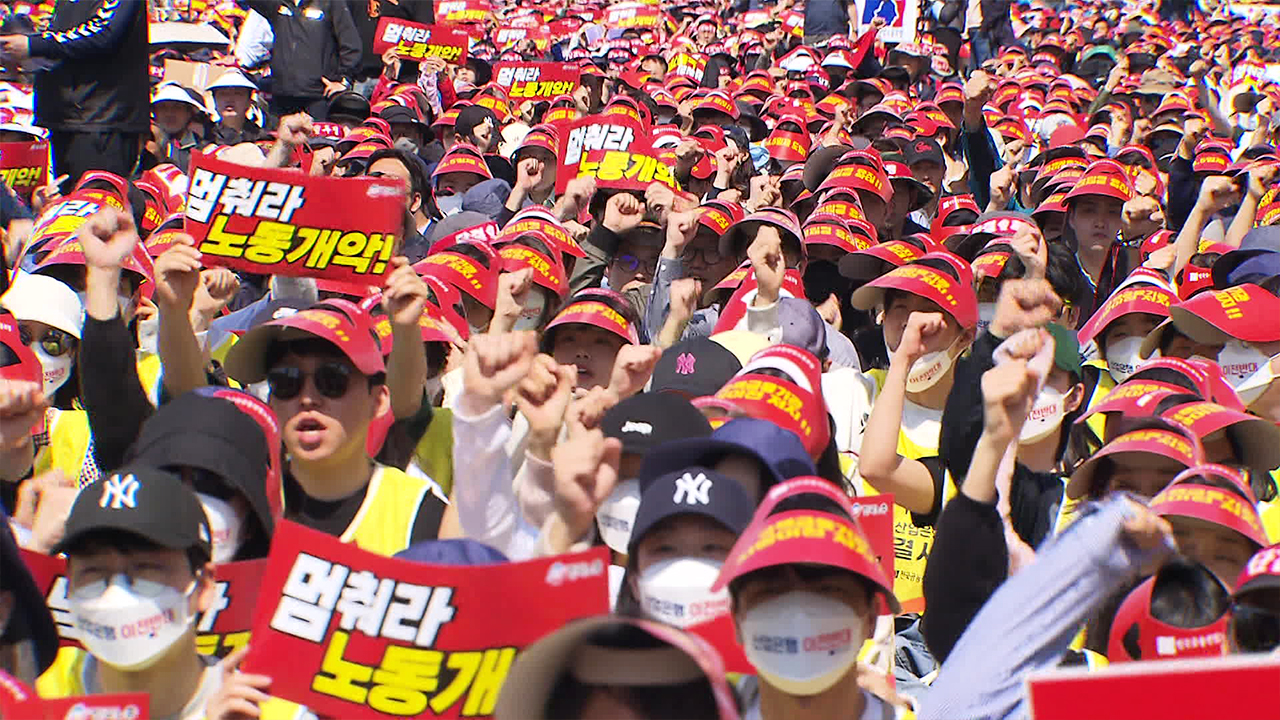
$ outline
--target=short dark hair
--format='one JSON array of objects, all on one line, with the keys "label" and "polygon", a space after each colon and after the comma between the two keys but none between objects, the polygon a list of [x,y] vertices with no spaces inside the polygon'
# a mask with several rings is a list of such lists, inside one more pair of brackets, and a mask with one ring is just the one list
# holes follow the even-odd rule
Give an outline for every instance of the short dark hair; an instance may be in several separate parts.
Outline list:
[{"label": "short dark hair", "polygon": [[410,174],[411,193],[418,194],[424,197],[428,194],[429,182],[426,169],[422,161],[414,154],[405,149],[392,147],[380,149],[371,154],[367,161],[365,172],[376,162],[382,159],[390,158],[399,161]]},{"label": "short dark hair", "polygon": [[[326,340],[317,337],[303,339],[275,342],[268,346],[264,360],[265,367],[271,368],[286,356],[291,354],[299,356],[317,356],[344,360],[350,362],[346,354],[334,344]],[[366,376],[370,389],[386,383],[385,371]]]},{"label": "short dark hair", "polygon": [[[148,552],[169,549],[128,530],[108,528],[88,531],[80,536],[65,549],[65,554],[69,557],[105,548],[115,550],[123,554],[129,554],[137,552]],[[211,560],[210,555],[198,546],[191,546],[185,550],[189,566],[193,574]]]}]

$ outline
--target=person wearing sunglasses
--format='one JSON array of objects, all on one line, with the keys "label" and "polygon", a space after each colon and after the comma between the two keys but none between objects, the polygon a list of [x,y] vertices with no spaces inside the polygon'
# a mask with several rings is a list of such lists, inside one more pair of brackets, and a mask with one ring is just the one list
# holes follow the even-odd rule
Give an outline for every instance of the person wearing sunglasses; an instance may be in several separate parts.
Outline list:
[{"label": "person wearing sunglasses", "polygon": [[1237,579],[1233,596],[1228,636],[1229,650],[1234,653],[1272,653],[1280,648],[1280,545],[1273,545],[1260,550],[1250,559]]},{"label": "person wearing sunglasses", "polygon": [[435,484],[372,460],[366,449],[371,422],[391,410],[391,393],[387,385],[387,369],[368,313],[349,303],[328,301],[252,329],[228,352],[225,367],[229,376],[243,384],[267,381],[270,406],[279,418],[287,457],[283,479],[284,517],[341,538],[371,552],[390,556],[416,541],[436,538],[446,502],[431,491]]},{"label": "person wearing sunglasses", "polygon": [[75,370],[78,346],[82,331],[84,312],[82,303],[71,287],[49,276],[19,272],[10,288],[0,299],[0,306],[9,311],[17,320],[23,344],[31,349],[40,361],[43,371],[43,391],[54,407],[62,409],[71,409],[79,394],[79,385]]}]

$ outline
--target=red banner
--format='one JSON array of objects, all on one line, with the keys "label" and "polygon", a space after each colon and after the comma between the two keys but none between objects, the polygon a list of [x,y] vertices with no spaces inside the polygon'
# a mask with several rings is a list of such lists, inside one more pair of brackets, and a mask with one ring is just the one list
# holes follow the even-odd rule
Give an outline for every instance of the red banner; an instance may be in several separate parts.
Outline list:
[{"label": "red banner", "polygon": [[1204,720],[1208,718],[1229,718],[1233,720],[1280,720],[1280,659],[1269,656],[1238,656],[1225,658],[1139,662],[1112,665],[1100,671],[1081,669],[1053,670],[1028,680],[1028,702],[1031,720],[1079,720],[1083,718],[1122,718],[1126,720]]},{"label": "red banner", "polygon": [[277,525],[259,597],[264,598],[254,622],[254,641],[245,663],[246,671],[273,676],[272,694],[305,705],[318,714],[353,719],[429,715],[433,717],[486,716],[492,713],[500,688],[519,650],[570,620],[608,612],[607,548],[526,562],[476,566],[441,566],[410,562],[369,553],[326,534],[284,521]]},{"label": "red banner", "polygon": [[[550,45],[552,40],[551,32],[547,26],[530,25],[512,25],[498,28],[493,31],[494,44],[501,50],[513,44],[526,39],[531,40],[538,51],[545,52]],[[537,18],[521,18],[530,19],[537,23]]]},{"label": "red banner", "polygon": [[379,22],[372,45],[373,52],[381,57],[388,49],[395,48],[399,57],[404,60],[420,61],[427,57],[438,56],[450,63],[460,64],[465,61],[469,38],[466,32],[458,28],[442,25],[428,25],[384,16]]},{"label": "red banner", "polygon": [[650,134],[644,131],[640,119],[620,114],[590,116],[573,122],[562,136],[556,185],[557,193],[562,193],[570,180],[576,177],[589,176],[596,178],[598,188],[642,191],[655,181],[675,188],[673,169],[657,157]]},{"label": "red banner", "polygon": [[892,493],[871,496],[850,498],[856,519],[884,571],[887,578],[894,578],[894,546],[893,517],[894,497]]},{"label": "red banner", "polygon": [[559,96],[571,94],[579,86],[580,70],[576,65],[569,63],[543,62],[500,62],[494,64],[494,83],[508,89],[508,95],[514,102],[522,99],[533,100],[549,100]]},{"label": "red banner", "polygon": [[49,183],[48,171],[50,160],[50,145],[45,141],[0,143],[0,179],[25,201],[29,203],[35,188]]},{"label": "red banner", "polygon": [[200,152],[193,154],[184,228],[195,239],[206,265],[223,266],[259,274],[301,276],[380,285],[380,279],[389,269],[392,252],[403,226],[405,187],[399,181],[376,178],[346,178],[314,177],[291,170],[257,168],[220,161]]},{"label": "red banner", "polygon": [[662,15],[660,9],[655,6],[637,2],[624,2],[609,6],[605,16],[605,25],[612,29],[651,28],[659,26],[662,21]]},{"label": "red banner", "polygon": [[[893,578],[893,522],[892,518],[893,494],[884,494],[875,496],[851,498],[855,517],[888,578]],[[738,641],[731,614],[726,614],[716,619],[689,627],[688,631],[700,636],[713,646],[720,654],[728,671],[752,675],[756,672],[747,659]]]},{"label": "red banner", "polygon": [[[266,567],[266,559],[220,564],[216,569],[215,598],[209,610],[201,614],[197,620],[197,648],[201,653],[223,657],[247,642],[254,617],[258,586]],[[22,550],[23,559],[44,596],[55,621],[63,645],[79,646],[77,629],[73,625],[67,593],[68,587],[65,575],[66,563],[65,559]]]},{"label": "red banner", "polygon": [[693,54],[685,52],[679,52],[668,61],[668,71],[673,74],[688,77],[701,82],[708,62],[708,57],[701,53]]},{"label": "red banner", "polygon": [[149,716],[149,693],[103,694],[52,699],[41,699],[33,690],[4,671],[0,671],[0,719],[13,720],[147,720]]},{"label": "red banner", "polygon": [[494,13],[492,8],[488,3],[481,0],[444,0],[436,2],[435,15],[437,22],[446,23],[481,23],[492,18]]}]

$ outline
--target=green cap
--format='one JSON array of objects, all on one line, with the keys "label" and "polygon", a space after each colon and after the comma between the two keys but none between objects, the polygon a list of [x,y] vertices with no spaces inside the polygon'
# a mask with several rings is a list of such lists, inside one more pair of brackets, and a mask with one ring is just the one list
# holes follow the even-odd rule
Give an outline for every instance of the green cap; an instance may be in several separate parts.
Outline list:
[{"label": "green cap", "polygon": [[1056,367],[1080,377],[1081,371],[1081,366],[1078,340],[1075,333],[1056,323],[1050,323],[1044,327],[1053,337],[1055,342],[1054,361]]}]

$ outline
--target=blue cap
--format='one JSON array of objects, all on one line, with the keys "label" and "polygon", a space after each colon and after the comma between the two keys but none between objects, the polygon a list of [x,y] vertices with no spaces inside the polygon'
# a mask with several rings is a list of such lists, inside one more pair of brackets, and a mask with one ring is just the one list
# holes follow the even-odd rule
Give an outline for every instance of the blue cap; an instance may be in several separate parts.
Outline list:
[{"label": "blue cap", "polygon": [[508,559],[503,553],[487,545],[473,540],[463,538],[453,539],[420,541],[395,554],[395,558],[421,563],[441,565],[486,565],[506,563]]},{"label": "blue cap", "polygon": [[700,515],[714,520],[736,535],[741,534],[751,522],[756,503],[739,481],[704,467],[693,466],[655,478],[643,491],[636,515],[628,547],[628,554],[633,555],[637,544],[651,529],[669,517],[688,514]]},{"label": "blue cap", "polygon": [[1220,290],[1247,283],[1251,283],[1260,285],[1265,281],[1280,275],[1280,252],[1254,249],[1256,250],[1237,250],[1224,254],[1214,262],[1211,271],[1214,288]]},{"label": "blue cap", "polygon": [[745,417],[731,420],[715,430],[709,437],[680,440],[660,445],[646,455],[638,476],[642,495],[653,482],[665,475],[696,466],[711,467],[728,454],[744,455],[757,459],[765,469],[762,491],[790,478],[816,475],[817,471],[802,442],[796,434],[768,421]]}]

